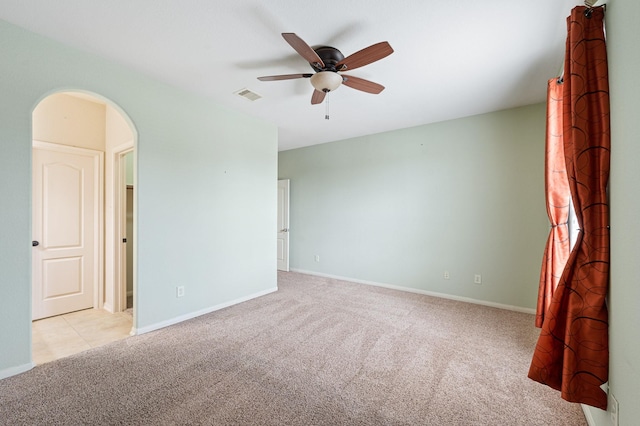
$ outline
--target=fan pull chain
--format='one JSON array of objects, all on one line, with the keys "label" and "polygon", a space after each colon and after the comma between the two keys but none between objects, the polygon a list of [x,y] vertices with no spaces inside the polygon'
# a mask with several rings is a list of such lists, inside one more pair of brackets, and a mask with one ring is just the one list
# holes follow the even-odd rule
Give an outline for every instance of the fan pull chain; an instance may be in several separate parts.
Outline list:
[{"label": "fan pull chain", "polygon": [[325,104],[326,106],[325,119],[328,120],[329,120],[329,93],[331,93],[327,91],[326,94]]}]

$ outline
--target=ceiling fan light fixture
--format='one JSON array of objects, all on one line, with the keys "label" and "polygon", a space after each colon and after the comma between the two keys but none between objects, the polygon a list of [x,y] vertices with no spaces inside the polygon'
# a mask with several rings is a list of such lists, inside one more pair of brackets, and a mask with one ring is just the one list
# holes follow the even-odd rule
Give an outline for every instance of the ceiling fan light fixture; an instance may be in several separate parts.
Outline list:
[{"label": "ceiling fan light fixture", "polygon": [[320,71],[310,77],[312,86],[318,91],[322,92],[326,92],[336,90],[341,84],[343,80],[342,76],[336,72],[330,71]]}]

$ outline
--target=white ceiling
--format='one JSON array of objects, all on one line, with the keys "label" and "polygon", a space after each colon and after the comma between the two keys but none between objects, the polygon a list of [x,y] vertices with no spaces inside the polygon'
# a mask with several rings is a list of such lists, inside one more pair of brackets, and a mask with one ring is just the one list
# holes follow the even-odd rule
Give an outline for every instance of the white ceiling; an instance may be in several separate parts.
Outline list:
[{"label": "white ceiling", "polygon": [[[562,64],[567,17],[578,0],[456,0],[444,1],[414,0],[328,0],[320,1],[270,0],[1,0],[0,19],[120,63],[165,82],[209,97],[229,109],[239,110],[277,125],[279,130],[279,149],[283,150],[505,109],[545,101],[546,80],[559,73]],[[356,70],[351,74],[383,84],[387,88],[378,96],[343,87],[330,94],[330,120],[324,120],[325,104],[311,106],[312,88],[308,79],[260,82],[257,76],[313,72],[311,68],[281,37],[281,32],[294,32],[311,46],[329,45],[340,49],[345,56],[380,41],[388,41],[395,51],[391,56]],[[252,102],[233,94],[244,87],[264,96],[259,101]]]}]

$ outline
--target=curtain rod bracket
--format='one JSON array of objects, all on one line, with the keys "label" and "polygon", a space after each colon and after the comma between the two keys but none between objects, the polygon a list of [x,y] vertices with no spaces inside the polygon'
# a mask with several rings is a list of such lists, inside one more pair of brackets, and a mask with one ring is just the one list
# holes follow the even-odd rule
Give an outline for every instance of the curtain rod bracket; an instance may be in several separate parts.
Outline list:
[{"label": "curtain rod bracket", "polygon": [[593,11],[596,7],[601,7],[603,10],[603,12],[606,12],[606,0],[599,6],[595,6],[598,2],[600,0],[584,0],[584,4],[586,8],[584,12],[585,18],[586,16],[589,20],[591,18]]}]

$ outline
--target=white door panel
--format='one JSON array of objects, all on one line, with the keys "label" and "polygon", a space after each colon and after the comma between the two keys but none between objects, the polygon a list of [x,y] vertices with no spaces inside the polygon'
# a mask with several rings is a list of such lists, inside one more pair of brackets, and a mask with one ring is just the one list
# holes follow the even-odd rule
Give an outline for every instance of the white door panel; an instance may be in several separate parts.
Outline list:
[{"label": "white door panel", "polygon": [[93,307],[95,290],[99,284],[100,258],[101,194],[102,153],[95,151],[34,142],[33,155],[33,240],[39,243],[33,249],[33,320]]},{"label": "white door panel", "polygon": [[46,301],[52,299],[63,296],[74,295],[81,293],[83,289],[82,283],[83,267],[83,255],[77,257],[73,257],[43,260],[42,265],[43,270],[42,275],[43,279],[42,288],[42,299]]},{"label": "white door panel", "polygon": [[82,217],[84,195],[82,190],[84,183],[84,169],[77,161],[73,164],[49,161],[64,160],[58,155],[53,157],[44,153],[39,153],[38,158],[45,162],[37,166],[42,167],[42,197],[41,201],[43,212],[42,223],[43,231],[42,236],[44,245],[51,250],[81,248],[83,241]]}]

